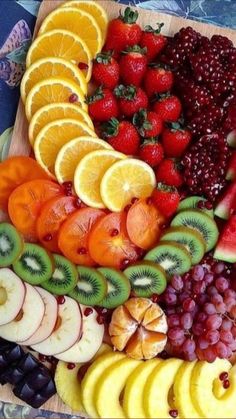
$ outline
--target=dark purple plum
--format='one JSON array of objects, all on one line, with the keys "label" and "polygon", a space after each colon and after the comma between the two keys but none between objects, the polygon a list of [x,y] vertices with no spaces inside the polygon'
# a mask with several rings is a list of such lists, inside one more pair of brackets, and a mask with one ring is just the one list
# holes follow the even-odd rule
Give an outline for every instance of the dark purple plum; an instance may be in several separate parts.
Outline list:
[{"label": "dark purple plum", "polygon": [[44,397],[48,399],[54,395],[55,393],[56,395],[56,388],[53,380],[51,379],[49,383],[41,390],[40,394]]},{"label": "dark purple plum", "polygon": [[39,361],[32,355],[29,352],[27,355],[26,353],[19,363],[18,366],[22,371],[26,374],[30,372],[39,365],[40,365]]},{"label": "dark purple plum", "polygon": [[24,377],[25,373],[15,365],[10,366],[12,367],[8,367],[2,375],[3,379],[8,383],[14,385],[18,384]]},{"label": "dark purple plum", "polygon": [[37,368],[35,368],[32,372],[28,374],[25,380],[31,388],[35,390],[39,390],[43,388],[44,386],[48,384],[51,379],[51,376],[48,369],[42,365]]},{"label": "dark purple plum", "polygon": [[22,348],[18,345],[15,346],[15,347],[8,349],[10,350],[5,351],[5,355],[8,362],[9,363],[15,362],[21,360],[24,356],[24,352]]},{"label": "dark purple plum", "polygon": [[34,390],[29,387],[28,384],[23,381],[22,380],[13,390],[13,392],[18,398],[27,403],[30,404],[31,400],[35,395]]}]

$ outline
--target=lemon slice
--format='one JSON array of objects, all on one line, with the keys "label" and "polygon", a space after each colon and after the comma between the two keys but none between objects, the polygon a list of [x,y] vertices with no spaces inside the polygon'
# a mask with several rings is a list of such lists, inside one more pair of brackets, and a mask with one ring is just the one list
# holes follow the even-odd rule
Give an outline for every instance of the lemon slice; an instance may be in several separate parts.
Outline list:
[{"label": "lemon slice", "polygon": [[66,181],[73,181],[76,168],[78,164],[84,156],[93,151],[104,149],[113,149],[106,141],[96,138],[81,136],[70,141],[63,146],[59,152],[56,159],[55,166],[55,172],[58,182],[62,183]]},{"label": "lemon slice", "polygon": [[40,36],[43,33],[56,29],[61,29],[68,30],[72,32],[81,37],[88,47],[92,57],[95,57],[97,53],[101,51],[102,46],[103,42],[102,37],[102,33],[96,21],[92,15],[80,9],[72,7],[64,8],[58,8],[53,11],[47,16],[43,22],[39,31]]},{"label": "lemon slice", "polygon": [[77,65],[83,64],[83,72],[87,81],[89,81],[91,77],[92,67],[92,57],[90,52],[85,42],[78,36],[74,33],[69,31],[57,29],[48,32],[36,38],[29,49],[26,60],[26,64],[27,68],[35,62],[43,58],[52,57],[63,58]]},{"label": "lemon slice", "polygon": [[52,122],[46,125],[39,133],[36,138],[34,146],[35,157],[39,164],[50,174],[54,174],[54,167],[57,155],[64,144],[65,144],[74,138],[81,136],[89,136],[96,137],[96,133],[92,130],[85,124],[80,121],[72,119],[60,119]]},{"label": "lemon slice", "polygon": [[106,171],[116,162],[122,159],[126,159],[125,155],[119,152],[111,150],[97,150],[89,153],[81,160],[76,169],[74,179],[74,187],[77,194],[82,200],[86,204],[94,208],[105,208],[100,192],[100,184],[103,177]]},{"label": "lemon slice", "polygon": [[101,189],[100,189],[102,200],[109,210],[116,212],[123,210],[126,205],[130,203],[131,199],[135,197],[140,198],[144,198],[150,196],[156,184],[155,174],[152,168],[146,163],[136,159],[128,158],[118,162],[111,166],[104,175],[104,176],[101,182]]}]

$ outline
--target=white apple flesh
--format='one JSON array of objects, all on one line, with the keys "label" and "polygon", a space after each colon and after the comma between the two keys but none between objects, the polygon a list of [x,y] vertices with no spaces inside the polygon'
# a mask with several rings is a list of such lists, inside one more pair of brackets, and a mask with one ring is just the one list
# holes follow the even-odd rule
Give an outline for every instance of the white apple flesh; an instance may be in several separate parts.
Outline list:
[{"label": "white apple flesh", "polygon": [[0,326],[8,323],[12,321],[17,316],[21,309],[23,305],[26,293],[26,289],[23,283],[19,277],[13,272],[7,268],[2,268],[0,271]]}]

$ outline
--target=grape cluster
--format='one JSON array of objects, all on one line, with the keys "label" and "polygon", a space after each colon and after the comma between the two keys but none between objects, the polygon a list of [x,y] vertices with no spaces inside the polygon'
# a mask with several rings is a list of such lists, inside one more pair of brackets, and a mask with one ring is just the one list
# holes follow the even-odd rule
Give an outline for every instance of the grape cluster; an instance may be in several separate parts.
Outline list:
[{"label": "grape cluster", "polygon": [[167,350],[171,355],[180,357],[186,360],[192,361],[196,359],[212,362],[218,357],[220,358],[229,359],[236,350],[236,288],[234,282],[230,278],[231,272],[223,262],[217,262],[210,261],[196,266],[189,272],[183,276],[174,275],[163,296],[163,302],[167,316],[169,329]]}]

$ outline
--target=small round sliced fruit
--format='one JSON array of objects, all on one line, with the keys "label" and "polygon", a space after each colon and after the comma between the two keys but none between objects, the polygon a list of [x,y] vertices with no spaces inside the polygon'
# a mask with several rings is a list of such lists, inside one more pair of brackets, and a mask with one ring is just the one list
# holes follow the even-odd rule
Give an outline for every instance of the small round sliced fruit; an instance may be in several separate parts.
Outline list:
[{"label": "small round sliced fruit", "polygon": [[70,291],[69,296],[73,298],[80,303],[85,305],[94,306],[99,304],[104,298],[107,292],[107,283],[103,275],[93,268],[89,267],[78,266],[78,280],[76,285],[74,289]]},{"label": "small round sliced fruit", "polygon": [[45,311],[45,306],[43,300],[37,290],[32,286],[26,283],[25,285],[26,289],[26,293],[24,302],[22,307],[16,318],[14,320],[7,324],[0,326],[0,337],[9,341],[14,342],[22,342],[30,338],[36,331],[39,327],[43,319]]},{"label": "small round sliced fruit", "polygon": [[161,238],[161,241],[174,241],[182,245],[184,245],[190,254],[191,256],[193,266],[201,261],[206,251],[206,243],[203,238],[203,237],[198,231],[191,228],[185,227],[172,227],[165,231]]},{"label": "small round sliced fruit", "polygon": [[35,244],[26,243],[23,251],[20,258],[13,264],[13,268],[16,274],[22,279],[28,283],[35,285],[41,284],[43,282],[48,280],[52,276],[53,272],[53,266],[52,259],[44,248]]},{"label": "small round sliced fruit", "polygon": [[[210,210],[204,207],[204,203],[208,202],[207,201],[207,199],[200,196],[190,196],[181,201],[178,208],[178,212],[188,209],[200,209],[208,215],[212,217],[213,219],[214,215],[213,209],[210,209]],[[201,206],[202,205],[198,203],[203,203],[202,208],[200,208]],[[199,204],[200,206],[200,207],[198,206]]]},{"label": "small round sliced fruit", "polygon": [[141,198],[145,198],[151,195],[156,183],[155,175],[153,169],[146,163],[140,160],[129,158],[117,162],[108,169],[102,178],[100,190],[102,200],[106,206],[111,211],[118,212],[124,209],[126,205],[128,205],[133,197]]},{"label": "small round sliced fruit", "polygon": [[75,287],[78,280],[78,274],[75,265],[68,260],[62,256],[57,254],[53,254],[54,267],[54,271],[51,278],[43,282],[42,287],[56,295],[64,295],[69,293]]},{"label": "small round sliced fruit", "polygon": [[60,229],[59,233],[58,242],[59,247],[64,256],[74,263],[81,265],[92,266],[96,265],[96,263],[93,259],[90,254],[89,247],[89,237],[92,226],[101,218],[105,216],[105,213],[101,210],[89,208],[83,208],[78,210],[73,214],[69,216]]},{"label": "small round sliced fruit", "polygon": [[173,241],[165,241],[167,242],[162,242],[154,248],[147,253],[144,259],[148,261],[152,261],[159,265],[165,270],[168,277],[170,277],[175,274],[181,275],[189,271],[191,267],[191,258],[189,253],[184,246],[177,243]]},{"label": "small round sliced fruit", "polygon": [[82,200],[85,204],[90,206],[94,208],[105,208],[106,206],[103,201],[100,191],[100,186],[104,175],[111,166],[116,162],[122,159],[122,160],[126,158],[125,154],[112,150],[99,150],[91,152],[81,159],[75,171],[74,180],[74,184],[75,190],[77,194]]},{"label": "small round sliced fruit", "polygon": [[122,268],[128,264],[137,260],[138,258],[138,252],[136,247],[129,239],[126,226],[126,221],[127,217],[126,213],[123,212],[119,213],[113,213],[107,215],[96,222],[89,235],[89,251],[92,258],[99,265],[107,267]]},{"label": "small round sliced fruit", "polygon": [[19,313],[23,305],[25,297],[26,290],[24,285],[18,276],[13,273],[10,269],[6,268],[2,268],[0,271],[0,325],[4,325],[14,320]]},{"label": "small round sliced fruit", "polygon": [[17,260],[20,256],[23,250],[24,244],[23,239],[17,231],[15,227],[8,223],[1,223],[0,226],[0,267],[5,267],[9,266]]},{"label": "small round sliced fruit", "polygon": [[115,308],[121,304],[128,300],[130,294],[131,288],[130,283],[126,276],[121,272],[112,268],[107,268],[104,267],[96,269],[103,275],[107,282],[107,291],[106,295],[103,300],[99,304],[99,306],[109,309]]},{"label": "small round sliced fruit", "polygon": [[163,293],[167,285],[166,275],[164,269],[160,266],[156,264],[151,262],[147,262],[143,261],[144,262],[139,262],[127,268],[124,272],[131,284],[131,287],[136,296],[141,297],[151,297],[154,293],[159,295]]}]

